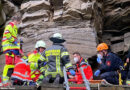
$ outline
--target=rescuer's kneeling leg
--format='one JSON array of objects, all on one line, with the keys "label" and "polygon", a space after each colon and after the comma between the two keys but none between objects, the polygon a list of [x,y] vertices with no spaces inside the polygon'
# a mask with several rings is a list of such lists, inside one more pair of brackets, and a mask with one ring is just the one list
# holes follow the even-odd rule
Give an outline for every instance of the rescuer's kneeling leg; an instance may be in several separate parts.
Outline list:
[{"label": "rescuer's kneeling leg", "polygon": [[3,82],[4,84],[8,82],[13,72],[14,66],[15,65],[7,65],[7,63],[4,67],[3,74]]}]

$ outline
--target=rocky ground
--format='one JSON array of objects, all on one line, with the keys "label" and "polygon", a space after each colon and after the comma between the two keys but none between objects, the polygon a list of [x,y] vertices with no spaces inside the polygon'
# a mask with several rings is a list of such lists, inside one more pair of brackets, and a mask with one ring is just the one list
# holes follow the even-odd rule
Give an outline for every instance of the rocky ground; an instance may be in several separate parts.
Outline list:
[{"label": "rocky ground", "polygon": [[[84,58],[89,58],[90,63],[94,66],[93,68],[95,68],[95,63],[96,47],[99,42],[104,42],[109,43],[107,44],[111,46],[112,51],[116,53],[121,56],[124,56],[128,50],[130,42],[130,35],[129,31],[130,25],[129,27],[130,19],[130,0],[1,0],[0,3],[0,27],[1,29],[0,34],[2,38],[2,36],[4,25],[6,25],[9,21],[12,16],[16,14],[16,12],[21,13],[22,17],[22,22],[19,27],[19,37],[23,39],[24,43],[24,48],[23,46],[24,51],[26,54],[34,49],[34,44],[35,46],[36,41],[41,39],[45,41],[47,43],[47,47],[48,47],[52,44],[48,39],[53,33],[58,32],[63,34],[63,36],[66,40],[67,41],[63,44],[67,47],[70,54],[72,60],[72,53],[75,51],[79,51]],[[1,60],[3,63],[3,57]],[[0,56],[0,57],[0,58],[4,56]]]}]

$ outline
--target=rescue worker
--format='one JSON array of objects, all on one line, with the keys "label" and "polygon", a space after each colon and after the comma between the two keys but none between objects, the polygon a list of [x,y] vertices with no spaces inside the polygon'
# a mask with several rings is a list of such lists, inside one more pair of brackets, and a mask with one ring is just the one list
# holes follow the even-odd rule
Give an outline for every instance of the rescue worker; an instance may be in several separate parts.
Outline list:
[{"label": "rescue worker", "polygon": [[65,43],[65,41],[60,33],[55,33],[51,38],[50,36],[50,40],[54,43],[53,44],[51,47],[47,48],[43,54],[43,57],[45,58],[41,58],[41,60],[45,60],[43,59],[47,60],[47,70],[45,72],[45,78],[43,79],[43,83],[52,83],[56,84],[63,83],[64,79],[63,70],[63,66],[65,66],[72,75],[75,75],[75,70],[74,72],[71,62],[70,64],[69,54],[67,50],[62,44],[64,41]]},{"label": "rescue worker", "polygon": [[8,82],[11,75],[13,71],[15,63],[16,63],[16,59],[18,55],[19,56],[20,55],[19,48],[20,50],[20,45],[18,41],[18,36],[17,38],[18,30],[17,25],[20,24],[21,20],[21,17],[19,16],[15,16],[12,18],[12,22],[11,22],[5,27],[2,40],[2,46],[3,52],[5,55],[5,63],[6,63],[3,70],[3,83],[6,84]]},{"label": "rescue worker", "polygon": [[83,79],[81,74],[80,67],[84,68],[83,69],[83,71],[85,75],[87,80],[92,80],[93,78],[93,74],[91,66],[89,65],[87,60],[82,58],[79,52],[75,52],[73,53],[74,61],[76,64],[76,73],[75,78],[77,82],[76,83],[78,84],[82,84],[83,83]]},{"label": "rescue worker", "polygon": [[101,74],[100,76],[101,78],[106,80],[108,83],[115,84],[120,84],[122,83],[120,69],[122,68],[123,64],[122,60],[115,54],[111,52],[108,51],[108,49],[109,49],[107,44],[105,43],[100,43],[97,47],[98,55],[97,55],[99,59],[97,59],[98,63],[100,63],[100,67],[99,68],[94,74],[95,76],[99,76],[99,74]]},{"label": "rescue worker", "polygon": [[[38,65],[39,67],[38,60],[41,58],[39,57],[43,57],[41,55],[45,49],[46,47],[46,45],[44,41],[40,40],[36,42],[35,49],[37,49],[32,52],[34,53],[31,53],[28,57],[29,61],[27,62],[30,63],[31,75],[32,80],[35,82],[37,82],[37,84],[40,84],[41,83],[44,76],[43,76],[41,72],[42,72],[46,69],[42,66],[43,67],[39,69]],[[44,64],[45,66],[45,63]]]}]

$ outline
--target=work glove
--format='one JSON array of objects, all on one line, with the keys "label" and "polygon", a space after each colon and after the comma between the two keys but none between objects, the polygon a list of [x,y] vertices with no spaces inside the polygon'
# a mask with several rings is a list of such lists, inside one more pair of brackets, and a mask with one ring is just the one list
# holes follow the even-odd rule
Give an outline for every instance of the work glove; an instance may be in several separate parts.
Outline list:
[{"label": "work glove", "polygon": [[30,83],[29,81],[29,86],[36,86],[36,83],[31,81]]},{"label": "work glove", "polygon": [[97,63],[101,64],[101,62],[102,62],[100,58],[97,57]]},{"label": "work glove", "polygon": [[14,44],[17,45],[19,43],[16,41],[14,41]]},{"label": "work glove", "polygon": [[103,62],[101,61],[102,57],[100,54],[97,54],[97,62],[100,64]]},{"label": "work glove", "polygon": [[38,60],[38,67],[40,70],[40,67],[43,67],[48,63],[40,60]]},{"label": "work glove", "polygon": [[98,70],[93,74],[98,77],[100,73],[100,70]]},{"label": "work glove", "polygon": [[47,63],[48,62],[43,62],[43,66],[45,66]]},{"label": "work glove", "polygon": [[69,70],[69,71],[71,75],[75,76],[75,71],[72,69]]}]

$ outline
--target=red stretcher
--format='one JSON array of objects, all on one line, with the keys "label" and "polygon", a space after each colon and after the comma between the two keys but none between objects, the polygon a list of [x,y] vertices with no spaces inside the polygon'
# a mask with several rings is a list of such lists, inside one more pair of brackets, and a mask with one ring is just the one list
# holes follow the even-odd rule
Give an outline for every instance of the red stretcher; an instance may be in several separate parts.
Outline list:
[{"label": "red stretcher", "polygon": [[[80,71],[82,76],[82,77],[81,81],[85,82],[83,84],[86,86],[84,87],[77,87],[69,86],[69,82],[76,82],[78,81],[74,78],[75,79],[68,79],[67,74],[65,66],[63,70],[64,74],[64,78],[65,80],[64,85],[66,89],[67,90],[90,90],[90,84],[88,80],[87,80],[83,70],[87,67],[80,67]],[[76,73],[76,75],[80,74],[80,73]],[[68,74],[69,74],[69,73],[68,72]],[[78,80],[79,80],[79,79],[78,78]]]}]

